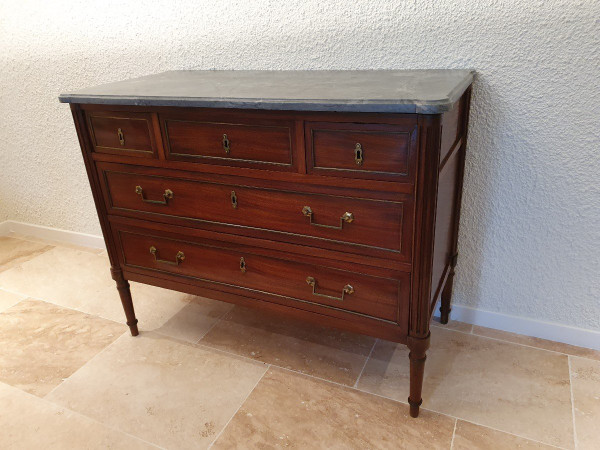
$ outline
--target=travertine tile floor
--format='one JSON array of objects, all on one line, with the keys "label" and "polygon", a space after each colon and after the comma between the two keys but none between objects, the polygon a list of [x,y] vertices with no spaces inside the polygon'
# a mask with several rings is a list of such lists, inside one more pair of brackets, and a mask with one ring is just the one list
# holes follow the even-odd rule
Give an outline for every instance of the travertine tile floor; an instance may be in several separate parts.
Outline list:
[{"label": "travertine tile floor", "polygon": [[466,449],[558,448],[600,449],[600,352],[455,322],[432,328],[432,346],[427,360],[422,413],[418,420],[408,417],[408,353],[404,346],[368,337],[313,326],[208,299],[131,283],[141,334],[135,339],[129,335],[114,283],[110,277],[106,253],[19,236],[0,237],[0,448],[169,448],[325,448],[330,449],[425,448]]}]

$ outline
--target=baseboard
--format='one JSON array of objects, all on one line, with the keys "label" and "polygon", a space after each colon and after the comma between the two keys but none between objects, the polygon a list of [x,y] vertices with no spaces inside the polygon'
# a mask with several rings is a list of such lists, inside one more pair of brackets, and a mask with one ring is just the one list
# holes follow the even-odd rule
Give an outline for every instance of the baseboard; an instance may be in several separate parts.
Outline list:
[{"label": "baseboard", "polygon": [[[458,305],[452,305],[451,319],[476,325],[565,343],[578,346],[596,349],[600,349],[600,331],[583,329],[569,326],[499,313]],[[14,233],[31,236],[56,242],[92,248],[104,249],[105,245],[102,236],[81,233],[8,220],[0,223],[0,236],[5,236]],[[439,317],[439,304],[435,310]]]},{"label": "baseboard", "polygon": [[[470,307],[452,304],[451,310],[450,319],[476,325],[554,341],[560,342],[577,346],[600,350],[600,331],[579,328],[550,322],[546,322],[533,319],[482,310]],[[434,315],[439,318],[439,303],[436,307]]]},{"label": "baseboard", "polygon": [[47,227],[38,225],[8,220],[0,223],[0,236],[5,236],[14,233],[21,235],[30,236],[50,241],[54,241],[60,243],[76,245],[84,247],[101,249],[105,248],[104,240],[102,236],[94,235],[66,230]]}]

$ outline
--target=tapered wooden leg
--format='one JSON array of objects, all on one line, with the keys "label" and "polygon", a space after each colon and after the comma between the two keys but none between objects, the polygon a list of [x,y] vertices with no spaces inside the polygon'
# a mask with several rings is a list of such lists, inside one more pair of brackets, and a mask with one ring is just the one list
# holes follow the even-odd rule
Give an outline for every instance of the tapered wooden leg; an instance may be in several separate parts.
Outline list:
[{"label": "tapered wooden leg", "polygon": [[447,324],[449,319],[449,315],[451,311],[451,302],[453,287],[453,283],[455,272],[453,267],[452,267],[449,274],[441,295],[440,318],[440,322],[443,324]]},{"label": "tapered wooden leg", "polygon": [[132,336],[137,336],[139,333],[137,326],[138,320],[136,319],[131,295],[129,282],[123,277],[122,269],[116,268],[111,268],[111,274],[117,285],[117,287],[124,310],[129,328]]},{"label": "tapered wooden leg", "polygon": [[418,338],[409,336],[407,344],[410,350],[409,356],[410,362],[410,394],[408,401],[410,408],[410,415],[414,418],[418,417],[420,405],[422,404],[422,389],[426,356],[426,352],[429,347],[430,338],[429,335],[425,338]]}]

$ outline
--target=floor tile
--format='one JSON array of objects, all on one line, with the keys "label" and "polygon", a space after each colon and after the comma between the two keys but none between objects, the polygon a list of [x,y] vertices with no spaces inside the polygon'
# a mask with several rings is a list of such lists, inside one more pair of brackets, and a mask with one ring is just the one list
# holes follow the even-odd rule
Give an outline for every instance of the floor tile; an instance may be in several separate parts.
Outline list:
[{"label": "floor tile", "polygon": [[[107,257],[65,247],[56,247],[18,266],[0,273],[0,287],[29,296],[123,323],[125,318],[115,283],[110,274],[110,265]],[[186,305],[190,295],[146,285],[131,283],[134,306],[141,330],[152,330],[162,325]]]},{"label": "floor tile", "polygon": [[375,340],[369,337],[312,325],[277,315],[272,315],[253,309],[235,306],[199,343],[279,366],[348,385],[353,385],[362,369]]},{"label": "floor tile", "polygon": [[127,449],[151,449],[156,447],[120,432],[109,428],[93,420],[4,384],[0,383],[0,403],[2,407],[0,418],[0,448],[7,449],[32,449],[42,448],[46,450],[59,449],[90,449],[94,448]]},{"label": "floor tile", "polygon": [[121,430],[163,447],[172,448],[206,448],[215,438],[234,414],[266,371],[266,365],[227,355],[220,352],[173,341],[169,338],[155,333],[141,333],[139,337],[123,336],[47,396],[48,400],[93,418],[107,425]]},{"label": "floor tile", "polygon": [[576,435],[579,449],[596,449],[600,448],[600,434],[598,430],[600,422],[600,362],[575,357],[571,357],[571,375],[574,405],[574,412]]},{"label": "floor tile", "polygon": [[[426,364],[423,391],[423,407],[548,444],[572,448],[573,437],[569,379],[567,356],[541,350],[434,327],[432,331],[432,340]],[[379,340],[361,376],[358,388],[404,401],[409,393],[409,367],[408,350],[405,346]]]},{"label": "floor tile", "polygon": [[54,247],[48,245],[2,236],[0,239],[0,272],[5,271],[49,250]]},{"label": "floor tile", "polygon": [[502,340],[519,344],[526,345],[576,356],[600,360],[600,350],[596,350],[538,338],[484,327],[474,326],[473,333],[479,335]]},{"label": "floor tile", "polygon": [[9,237],[32,242],[38,243],[51,246],[57,246],[70,248],[87,252],[96,254],[100,254],[101,252],[106,251],[105,248],[95,248],[89,247],[48,239],[41,238],[37,236],[21,234],[19,233],[10,233]]},{"label": "floor tile", "polygon": [[198,342],[214,325],[221,317],[233,308],[232,304],[201,297],[195,297],[185,306],[162,326],[155,331],[160,333],[178,339],[194,343]]},{"label": "floor tile", "polygon": [[280,369],[272,368],[266,374],[240,409],[212,448],[219,449],[236,449],[243,443],[243,448],[278,448],[282,447],[321,449],[422,449],[449,449],[455,420],[440,414],[423,411],[418,419],[412,419],[408,414],[408,405],[371,395],[338,385]]},{"label": "floor tile", "polygon": [[20,388],[35,395],[44,396],[51,390],[126,331],[126,326],[114,322],[36,300],[26,299],[0,314],[0,381]]},{"label": "floor tile", "polygon": [[458,419],[452,449],[455,450],[472,450],[477,449],[486,450],[490,449],[499,450],[506,450],[521,449],[525,450],[542,449],[554,449],[555,447],[543,444],[513,435],[459,420]]},{"label": "floor tile", "polygon": [[463,322],[453,320],[449,320],[447,324],[441,324],[438,317],[434,317],[430,325],[444,328],[453,330],[467,333],[471,333],[473,326],[474,325]]},{"label": "floor tile", "polygon": [[0,312],[1,312],[9,308],[25,298],[25,296],[20,295],[11,293],[0,289]]}]

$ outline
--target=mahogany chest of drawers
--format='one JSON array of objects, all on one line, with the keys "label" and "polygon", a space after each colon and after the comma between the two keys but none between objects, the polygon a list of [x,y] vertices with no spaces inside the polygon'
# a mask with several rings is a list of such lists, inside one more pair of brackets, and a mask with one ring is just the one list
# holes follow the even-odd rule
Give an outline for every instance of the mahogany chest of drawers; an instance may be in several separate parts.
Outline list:
[{"label": "mahogany chest of drawers", "polygon": [[177,71],[92,88],[59,97],[70,104],[111,265],[132,336],[139,333],[127,279],[294,316],[304,320],[407,344],[410,349],[410,412],[415,418],[418,414],[431,315],[440,296],[442,323],[448,320],[454,273],[471,86],[473,71],[443,70],[435,71],[293,72]]}]

